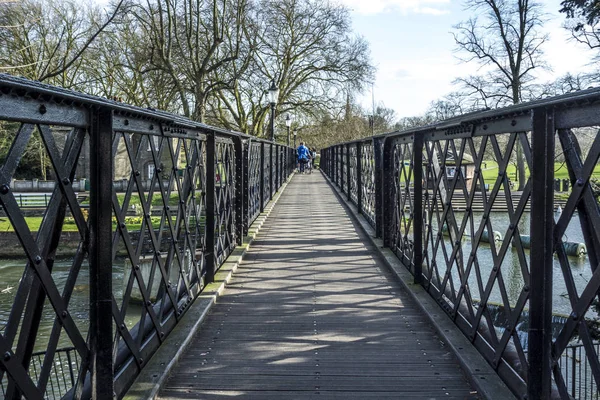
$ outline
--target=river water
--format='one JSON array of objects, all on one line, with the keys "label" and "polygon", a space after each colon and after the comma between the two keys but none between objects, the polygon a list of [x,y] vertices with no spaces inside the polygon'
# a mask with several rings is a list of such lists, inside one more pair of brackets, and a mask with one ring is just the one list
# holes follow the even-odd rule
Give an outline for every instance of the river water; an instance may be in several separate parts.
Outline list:
[{"label": "river water", "polygon": [[[13,304],[14,299],[25,265],[25,259],[0,259],[0,329],[3,333]],[[69,310],[84,337],[86,337],[89,321],[88,305],[89,301],[89,278],[87,265],[83,264],[69,304]],[[509,302],[513,307],[520,294],[524,284],[517,251],[511,246],[502,264],[501,269]],[[557,258],[555,256],[554,269],[554,283],[553,312],[557,315],[570,315],[571,308],[561,268]],[[588,257],[569,257],[570,269],[579,294],[584,289],[592,274]],[[35,350],[44,350],[54,322],[54,314],[47,300]],[[485,287],[494,263],[489,244],[481,244],[477,253],[480,266],[480,274]],[[55,265],[52,274],[60,292],[62,292],[71,267],[71,260],[62,258]],[[113,285],[115,298],[120,306],[123,290],[123,261],[118,261],[113,270]],[[563,239],[573,242],[584,242],[578,219],[574,216]],[[509,225],[509,217],[503,213],[494,213],[491,217],[494,231],[499,231],[504,237]],[[126,320],[126,324],[131,328],[139,319],[140,307],[130,303]],[[475,301],[482,297],[478,287],[474,269],[468,279],[471,293]],[[489,299],[490,304],[502,304],[501,293],[496,283]],[[529,215],[525,213],[519,226],[520,234],[529,234]],[[463,240],[462,243],[465,265],[471,248],[470,240]],[[70,342],[65,333],[61,335],[59,346],[71,346]],[[452,273],[457,290],[460,281],[456,267]],[[439,252],[437,259],[438,265],[445,265],[443,254]],[[481,217],[481,214],[473,213],[476,230]],[[525,250],[526,258],[529,263],[529,250]],[[460,214],[456,215],[460,222]]]},{"label": "river water", "polygon": [[[0,259],[0,331],[3,333],[10,316],[19,283],[22,277],[26,260],[22,259]],[[89,327],[89,272],[87,263],[83,263],[80,272],[69,302],[68,308],[70,313],[84,338],[86,337]],[[55,318],[55,314],[47,298],[45,305],[35,347],[35,351],[42,351],[46,348]],[[52,275],[58,290],[62,294],[71,269],[71,259],[58,259],[53,268]],[[117,303],[121,306],[123,291],[123,264],[113,266],[113,290]],[[129,304],[125,323],[131,328],[139,320],[140,306]],[[60,337],[58,347],[68,347],[73,346],[67,335],[63,330]]]}]

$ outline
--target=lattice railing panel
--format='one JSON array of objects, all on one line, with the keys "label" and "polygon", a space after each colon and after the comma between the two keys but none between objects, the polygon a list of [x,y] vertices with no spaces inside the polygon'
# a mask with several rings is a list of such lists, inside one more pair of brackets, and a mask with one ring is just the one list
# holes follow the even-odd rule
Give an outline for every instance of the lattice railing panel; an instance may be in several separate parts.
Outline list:
[{"label": "lattice railing panel", "polygon": [[252,223],[260,213],[261,208],[260,189],[261,167],[260,163],[261,159],[261,143],[257,142],[250,142],[249,146],[248,173],[249,176],[248,181],[248,226]]},{"label": "lattice railing panel", "polygon": [[361,145],[361,180],[362,184],[359,190],[361,190],[362,202],[362,206],[361,211],[372,226],[375,227],[375,160],[372,142],[363,142]]},{"label": "lattice railing panel", "polygon": [[358,203],[358,181],[357,172],[358,174],[357,165],[358,161],[357,156],[357,144],[349,144],[350,166],[349,164],[350,171],[350,197],[356,206]]},{"label": "lattice railing panel", "polygon": [[[529,179],[524,182],[522,191],[516,191],[509,176],[510,167],[517,156],[517,142],[523,146],[524,160],[529,171],[531,161],[529,140],[523,132],[512,134],[426,142],[424,153],[424,236],[424,272],[429,290],[441,305],[470,338],[484,341],[490,350],[485,356],[496,367],[505,363],[522,377],[527,366],[526,341],[520,339],[526,335],[529,276],[528,258],[524,243],[528,241],[529,219],[525,212],[529,205],[531,186]],[[485,182],[493,182],[488,193],[485,189]]]},{"label": "lattice railing panel", "polygon": [[215,262],[219,267],[236,245],[235,214],[235,192],[236,188],[235,151],[233,141],[229,139],[219,138],[216,143],[215,158],[217,175],[215,186],[215,256],[216,254]]},{"label": "lattice railing panel", "polygon": [[[2,252],[11,252],[14,259],[2,266],[3,284],[0,300],[0,351],[3,355],[0,377],[1,394],[6,398],[42,398],[45,393],[51,394],[56,369],[74,368],[74,381],[54,395],[59,395],[75,386],[81,387],[89,368],[89,349],[86,339],[89,329],[87,305],[90,301],[88,293],[77,293],[77,285],[82,281],[86,284],[89,240],[89,228],[86,208],[81,204],[83,200],[74,189],[83,167],[78,164],[80,153],[89,153],[86,130],[63,125],[33,124],[0,120],[0,132],[6,152],[0,154],[0,222],[2,226]],[[19,193],[17,178],[42,177],[48,201],[35,199],[29,193]],[[58,358],[57,348],[72,347],[79,356],[75,365],[66,365]],[[42,349],[47,350],[41,364],[32,358],[32,353]],[[69,230],[68,236],[62,234],[62,229]],[[8,260],[2,256],[0,263],[5,264]]]},{"label": "lattice railing panel", "polygon": [[391,191],[390,200],[392,203],[391,216],[390,247],[404,264],[414,273],[413,262],[414,243],[413,232],[414,207],[413,152],[413,147],[412,143],[396,143],[393,147],[391,156],[393,168],[392,172],[393,182],[388,182]]},{"label": "lattice railing panel", "polygon": [[[562,160],[561,168],[566,168],[571,189],[562,212],[555,214],[554,240],[555,246],[554,277],[553,284],[562,294],[553,299],[553,314],[569,316],[556,325],[557,334],[553,345],[554,377],[558,391],[564,400],[572,396],[578,398],[596,398],[600,390],[600,364],[597,344],[600,339],[600,272],[599,264],[600,258],[600,181],[594,177],[594,172],[600,170],[600,132],[596,126],[582,129],[559,130],[556,141],[557,154]],[[587,383],[583,381],[583,377],[574,380],[558,363],[564,353],[568,358],[569,354],[566,350],[569,345],[578,345],[581,349],[575,357],[579,371],[587,371]]]},{"label": "lattice railing panel", "polygon": [[265,143],[264,148],[264,155],[263,170],[264,176],[263,183],[264,187],[263,196],[263,209],[270,200],[270,195],[271,191],[270,186],[271,179],[270,175],[271,167],[271,157],[270,159],[271,151],[271,146]]}]

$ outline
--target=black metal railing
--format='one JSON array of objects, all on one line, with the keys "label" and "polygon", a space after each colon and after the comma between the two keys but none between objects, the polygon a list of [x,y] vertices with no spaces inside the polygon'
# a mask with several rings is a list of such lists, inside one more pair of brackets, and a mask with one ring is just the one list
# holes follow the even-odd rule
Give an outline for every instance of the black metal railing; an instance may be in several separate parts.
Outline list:
[{"label": "black metal railing", "polygon": [[[0,377],[3,399],[77,398],[121,398],[197,297],[235,247],[241,243],[249,227],[293,170],[292,160],[280,161],[276,154],[293,154],[293,149],[245,135],[200,124],[172,114],[130,106],[0,74],[0,133],[6,145],[0,153],[0,248],[19,257],[2,266],[3,286],[0,301]],[[17,176],[35,173],[41,169],[56,183],[42,211],[28,210],[15,196],[10,184]],[[89,196],[76,195],[71,182],[85,178],[90,180]]]},{"label": "black metal railing", "polygon": [[[357,207],[392,251],[469,339],[519,398],[582,397],[572,389],[573,381],[582,382],[581,371],[586,371],[590,398],[597,398],[600,391],[600,363],[595,338],[600,337],[600,206],[600,130],[600,89],[592,89],[501,109],[469,114],[424,127],[331,146],[321,151],[323,171]],[[581,365],[567,370],[562,361],[574,346],[586,351],[576,358]],[[554,198],[555,178],[568,177],[572,190]],[[563,204],[562,212],[555,206]]]},{"label": "black metal railing", "polygon": [[[81,361],[79,355],[74,347],[56,349],[52,368],[49,376],[45,378],[46,382],[46,390],[44,394],[44,398],[50,400],[60,399],[64,396],[74,387],[76,378]],[[29,368],[29,375],[37,382],[41,377],[40,373],[43,365],[46,352],[33,352]],[[8,378],[6,374],[0,382],[0,396],[6,397],[6,389],[8,385]]]}]

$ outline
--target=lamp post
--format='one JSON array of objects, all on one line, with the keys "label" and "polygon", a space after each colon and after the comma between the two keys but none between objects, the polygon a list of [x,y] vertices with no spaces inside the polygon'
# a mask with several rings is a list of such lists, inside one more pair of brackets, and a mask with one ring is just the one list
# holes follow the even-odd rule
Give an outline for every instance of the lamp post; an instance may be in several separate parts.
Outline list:
[{"label": "lamp post", "polygon": [[271,136],[271,141],[273,142],[275,141],[274,128],[274,120],[275,106],[277,102],[279,93],[279,89],[275,84],[275,80],[271,80],[271,85],[268,90],[268,97],[271,108],[270,122]]},{"label": "lamp post", "polygon": [[297,133],[298,132],[294,131],[294,148],[296,148],[296,141]]},{"label": "lamp post", "polygon": [[291,115],[287,114],[285,122],[287,127],[287,145],[289,148],[290,144],[290,129],[292,121]]}]

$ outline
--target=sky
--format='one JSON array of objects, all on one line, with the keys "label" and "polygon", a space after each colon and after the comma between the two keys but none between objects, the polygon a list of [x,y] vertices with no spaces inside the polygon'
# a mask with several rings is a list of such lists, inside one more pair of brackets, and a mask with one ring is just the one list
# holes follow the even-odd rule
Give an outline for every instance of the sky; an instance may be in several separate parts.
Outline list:
[{"label": "sky", "polygon": [[[372,62],[377,69],[373,91],[375,104],[394,109],[399,118],[421,115],[426,111],[431,102],[458,88],[451,83],[455,78],[476,73],[479,67],[476,63],[465,64],[458,59],[452,34],[454,25],[471,17],[472,10],[464,10],[464,1],[448,0],[337,0],[350,8],[354,32],[364,37],[370,44]],[[550,81],[569,72],[574,73],[588,69],[592,53],[581,45],[568,41],[569,34],[561,27],[564,21],[564,15],[558,13],[561,0],[540,0],[548,19],[542,27],[550,36],[543,49],[547,61],[553,71],[539,74],[540,82]],[[372,96],[370,89],[357,100],[366,108],[371,108]]]}]

